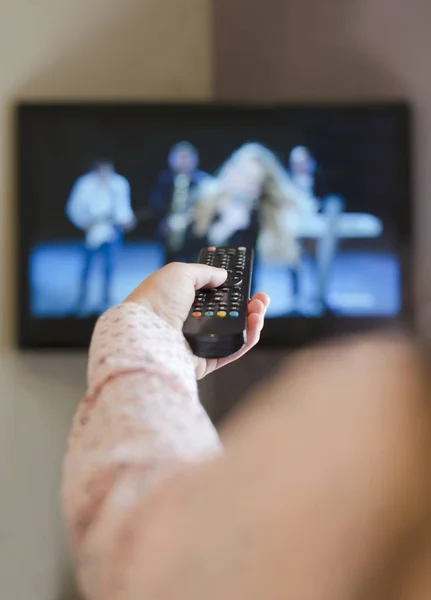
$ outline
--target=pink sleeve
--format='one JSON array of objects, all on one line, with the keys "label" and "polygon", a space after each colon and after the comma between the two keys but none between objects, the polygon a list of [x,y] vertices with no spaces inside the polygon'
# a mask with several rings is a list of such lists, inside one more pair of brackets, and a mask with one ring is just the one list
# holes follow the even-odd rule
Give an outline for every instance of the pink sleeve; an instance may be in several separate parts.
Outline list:
[{"label": "pink sleeve", "polygon": [[214,456],[222,450],[215,430],[199,401],[192,357],[182,334],[139,304],[125,303],[109,310],[98,320],[91,344],[88,373],[88,390],[75,416],[64,467],[63,496],[67,523],[77,560],[78,577],[87,597],[96,600],[106,598],[112,581],[121,579],[121,524],[151,488],[185,464]]}]

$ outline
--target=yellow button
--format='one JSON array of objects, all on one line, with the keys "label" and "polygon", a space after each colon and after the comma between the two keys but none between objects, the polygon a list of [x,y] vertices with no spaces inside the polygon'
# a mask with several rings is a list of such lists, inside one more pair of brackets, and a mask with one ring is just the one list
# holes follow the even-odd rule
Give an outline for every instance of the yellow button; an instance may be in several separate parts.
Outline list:
[{"label": "yellow button", "polygon": [[219,311],[217,314],[217,316],[223,318],[227,316],[227,313],[224,311]]}]

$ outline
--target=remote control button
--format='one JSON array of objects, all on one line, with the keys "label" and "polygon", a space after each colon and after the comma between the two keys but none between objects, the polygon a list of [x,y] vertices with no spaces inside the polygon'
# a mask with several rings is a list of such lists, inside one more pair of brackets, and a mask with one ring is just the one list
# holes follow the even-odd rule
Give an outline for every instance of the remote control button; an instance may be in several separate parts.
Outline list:
[{"label": "remote control button", "polygon": [[229,314],[229,316],[235,318],[239,317],[239,312],[237,311],[231,311]]},{"label": "remote control button", "polygon": [[227,313],[224,311],[219,311],[218,313],[217,311],[217,316],[221,318],[223,318],[227,316]]},{"label": "remote control button", "polygon": [[207,248],[208,252],[214,252],[216,251],[216,247],[212,246]]},{"label": "remote control button", "polygon": [[200,312],[194,312],[192,315],[193,318],[197,318],[197,319],[202,317],[202,313]]},{"label": "remote control button", "polygon": [[244,252],[246,251],[246,247],[238,247],[238,251],[240,252]]},{"label": "remote control button", "polygon": [[228,251],[228,255],[234,255],[236,254],[236,250],[234,249],[229,249]]},{"label": "remote control button", "polygon": [[212,311],[206,311],[204,316],[206,317],[210,317],[214,316],[214,312]]}]

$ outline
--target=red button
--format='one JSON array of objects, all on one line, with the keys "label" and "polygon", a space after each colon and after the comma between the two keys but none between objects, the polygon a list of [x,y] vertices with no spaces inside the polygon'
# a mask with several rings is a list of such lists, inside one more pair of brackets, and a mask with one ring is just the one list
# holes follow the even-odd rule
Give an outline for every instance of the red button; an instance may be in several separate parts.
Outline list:
[{"label": "red button", "polygon": [[213,247],[209,247],[206,249],[210,252],[214,252],[216,249],[216,247],[215,247],[211,246]]},{"label": "red button", "polygon": [[203,313],[196,312],[192,314],[192,317],[195,318],[201,318],[202,314]]}]

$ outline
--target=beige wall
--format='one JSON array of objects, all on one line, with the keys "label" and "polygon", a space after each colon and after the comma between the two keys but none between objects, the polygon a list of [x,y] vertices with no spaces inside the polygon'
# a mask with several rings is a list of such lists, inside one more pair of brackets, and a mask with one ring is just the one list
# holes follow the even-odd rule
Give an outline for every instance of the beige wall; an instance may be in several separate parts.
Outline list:
[{"label": "beige wall", "polygon": [[9,283],[12,266],[10,254],[10,219],[12,197],[11,159],[12,143],[11,106],[17,98],[58,98],[95,99],[120,98],[207,99],[211,92],[211,45],[209,4],[206,0],[76,0],[0,0],[0,220],[2,224],[0,274],[0,292],[3,321],[1,326],[0,391],[0,598],[11,600],[73,600],[69,570],[57,500],[60,468],[66,436],[75,407],[84,385],[85,357],[78,355],[18,355],[10,349],[10,322],[13,305]]},{"label": "beige wall", "polygon": [[[417,246],[416,273],[420,332],[431,336],[431,237],[428,232],[431,215],[431,80],[428,67],[431,54],[429,27],[431,20],[431,3],[427,0],[253,0],[216,0],[214,5],[215,27],[215,94],[221,99],[288,100],[309,100],[382,99],[405,98],[412,101],[415,114],[415,190],[417,202]],[[240,396],[248,386],[270,371],[271,366],[283,356],[281,352],[258,352],[230,367],[224,375],[215,375],[215,396],[221,399],[219,408],[221,412]]]}]

